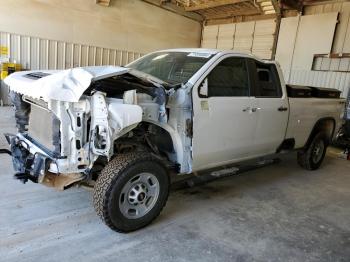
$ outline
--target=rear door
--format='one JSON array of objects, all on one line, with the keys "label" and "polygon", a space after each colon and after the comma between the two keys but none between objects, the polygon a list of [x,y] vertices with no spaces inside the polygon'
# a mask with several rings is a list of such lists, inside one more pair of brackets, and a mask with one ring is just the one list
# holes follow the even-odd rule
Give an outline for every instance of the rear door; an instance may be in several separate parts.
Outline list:
[{"label": "rear door", "polygon": [[[248,67],[246,58],[230,56],[225,56],[218,60],[195,85],[193,89],[193,146],[192,150],[193,154],[193,170],[197,170],[216,166],[220,165],[251,156],[254,152],[254,138],[256,126],[256,114],[253,109],[256,107],[256,98],[251,96],[250,83]],[[207,80],[207,95],[201,95],[200,90]]]},{"label": "rear door", "polygon": [[249,64],[254,84],[254,95],[257,100],[257,122],[254,139],[255,149],[257,153],[262,155],[274,153],[284,139],[288,122],[289,107],[287,94],[283,92],[280,79],[275,65],[273,64],[263,63],[250,58]]}]

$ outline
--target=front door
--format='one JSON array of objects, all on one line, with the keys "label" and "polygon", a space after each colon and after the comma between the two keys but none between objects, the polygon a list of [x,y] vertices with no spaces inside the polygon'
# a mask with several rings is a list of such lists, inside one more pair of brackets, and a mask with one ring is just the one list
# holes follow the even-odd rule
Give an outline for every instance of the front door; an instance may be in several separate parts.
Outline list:
[{"label": "front door", "polygon": [[204,169],[240,160],[250,156],[254,154],[254,138],[257,121],[256,113],[257,103],[257,99],[250,95],[250,84],[246,58],[226,56],[215,63],[211,69],[193,89],[193,142],[192,146],[193,162],[193,170],[197,170]]}]

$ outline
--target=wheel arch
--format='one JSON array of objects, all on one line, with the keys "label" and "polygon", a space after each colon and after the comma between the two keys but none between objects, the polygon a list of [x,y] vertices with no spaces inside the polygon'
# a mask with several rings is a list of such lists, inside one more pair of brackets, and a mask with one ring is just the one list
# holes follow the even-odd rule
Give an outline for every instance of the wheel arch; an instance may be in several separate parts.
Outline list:
[{"label": "wheel arch", "polygon": [[[165,153],[168,159],[172,164],[177,165],[180,169],[183,161],[183,144],[180,136],[170,125],[157,122],[153,121],[141,121],[138,126],[134,127],[126,132],[123,136],[128,136],[128,133],[134,132],[139,128],[145,132],[141,134],[148,133],[145,145],[149,148],[155,153],[159,148],[161,153]],[[114,140],[115,144],[119,138],[118,138]]]},{"label": "wheel arch", "polygon": [[331,142],[331,140],[334,134],[335,130],[336,122],[334,118],[332,117],[325,117],[320,119],[314,124],[314,125],[312,130],[304,146],[306,148],[310,145],[315,135],[321,131],[326,131],[326,133],[328,136],[329,141],[327,142]]},{"label": "wheel arch", "polygon": [[171,145],[173,150],[173,154],[169,156],[169,160],[178,164],[181,165],[183,161],[183,144],[180,136],[179,135],[170,125],[157,122],[149,121],[144,121],[141,123],[144,123],[148,125],[150,125],[163,131],[163,136],[165,136],[170,142],[171,140]]}]

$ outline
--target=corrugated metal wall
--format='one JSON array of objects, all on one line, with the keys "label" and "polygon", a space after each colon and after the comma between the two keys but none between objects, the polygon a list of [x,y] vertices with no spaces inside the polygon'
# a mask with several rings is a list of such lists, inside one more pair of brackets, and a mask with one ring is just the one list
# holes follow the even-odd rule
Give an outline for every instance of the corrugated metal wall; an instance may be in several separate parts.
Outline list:
[{"label": "corrugated metal wall", "polygon": [[[309,6],[305,7],[304,12],[305,15],[310,15],[333,12],[339,12],[338,23],[333,41],[332,50],[333,53],[350,53],[350,2],[337,2],[325,4]],[[343,92],[342,96],[347,96],[350,88],[350,72],[315,71],[309,70],[291,70],[288,82],[292,84],[309,85],[323,87],[337,88]],[[323,30],[316,25],[315,25],[315,30]]]},{"label": "corrugated metal wall", "polygon": [[[36,37],[26,36],[4,32],[0,32],[0,62],[3,61],[15,62],[21,64],[23,69],[30,70],[65,69],[76,67],[87,66],[112,65],[124,65],[144,55],[137,52],[99,47],[95,46],[44,39]],[[0,80],[0,105],[9,105],[8,92],[8,88]],[[6,52],[3,51],[5,47]]]},{"label": "corrugated metal wall", "polygon": [[263,59],[271,59],[276,27],[276,23],[275,19],[270,19],[268,20],[254,21],[238,23],[214,25],[203,26],[203,33],[201,47],[205,48],[232,49],[248,53],[251,53]]},{"label": "corrugated metal wall", "polygon": [[315,57],[313,65],[313,70],[326,71],[335,71],[346,72],[350,72],[350,57],[339,57],[335,58],[327,57],[323,57],[319,56],[321,57]]},{"label": "corrugated metal wall", "polygon": [[289,81],[290,84],[303,85],[315,86],[320,87],[324,87],[335,88],[342,91],[342,96],[345,98],[350,88],[350,73],[338,72],[332,72],[314,71],[296,70],[292,70]]},{"label": "corrugated metal wall", "polygon": [[104,65],[124,65],[142,56],[142,53],[130,51],[106,48],[75,43],[71,43],[54,40],[43,39],[35,37],[13,34],[4,32],[0,32],[0,46],[8,48],[8,55],[0,54],[0,59],[5,60],[8,58],[10,62],[21,63],[24,69],[38,70],[47,69],[66,69],[74,67]]}]

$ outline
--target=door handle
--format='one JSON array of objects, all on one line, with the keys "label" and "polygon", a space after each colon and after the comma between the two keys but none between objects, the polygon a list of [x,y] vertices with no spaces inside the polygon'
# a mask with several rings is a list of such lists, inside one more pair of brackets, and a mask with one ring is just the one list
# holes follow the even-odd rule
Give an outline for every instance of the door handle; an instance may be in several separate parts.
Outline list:
[{"label": "door handle", "polygon": [[278,111],[286,111],[289,109],[287,107],[281,106],[278,108]]},{"label": "door handle", "polygon": [[262,108],[256,107],[252,107],[254,108],[248,107],[245,108],[241,111],[246,112],[255,112],[261,109]]}]

